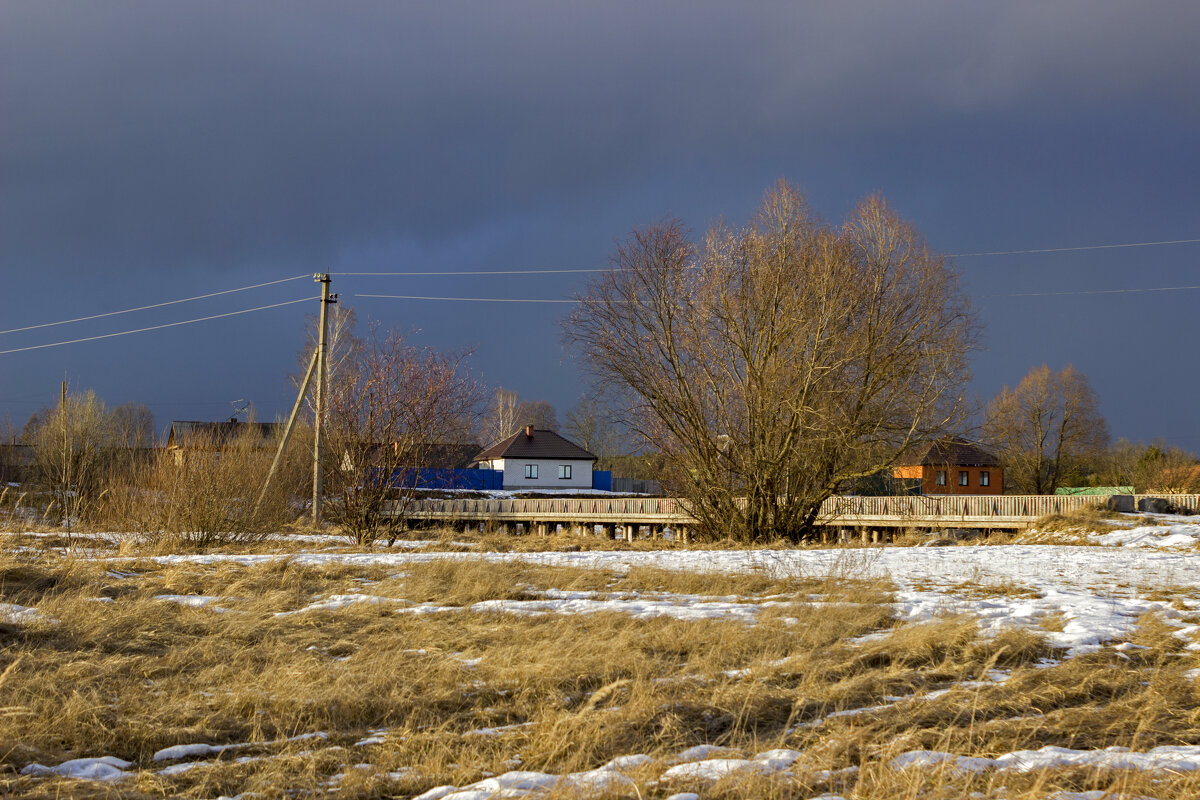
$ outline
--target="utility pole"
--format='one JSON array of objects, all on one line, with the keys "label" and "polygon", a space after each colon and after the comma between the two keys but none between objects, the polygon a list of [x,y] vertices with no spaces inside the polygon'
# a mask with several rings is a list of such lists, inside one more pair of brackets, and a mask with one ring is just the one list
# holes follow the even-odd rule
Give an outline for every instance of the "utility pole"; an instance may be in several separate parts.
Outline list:
[{"label": "utility pole", "polygon": [[315,349],[298,393],[297,398],[284,430],[280,443],[255,506],[255,514],[261,506],[267,494],[269,487],[281,461],[303,404],[313,377],[319,356],[319,350]]},{"label": "utility pole", "polygon": [[321,520],[321,509],[323,486],[323,422],[326,410],[328,305],[337,302],[337,294],[330,294],[331,276],[327,273],[314,274],[314,280],[321,284],[319,332],[317,351],[317,376],[313,463],[313,525],[319,527]]}]

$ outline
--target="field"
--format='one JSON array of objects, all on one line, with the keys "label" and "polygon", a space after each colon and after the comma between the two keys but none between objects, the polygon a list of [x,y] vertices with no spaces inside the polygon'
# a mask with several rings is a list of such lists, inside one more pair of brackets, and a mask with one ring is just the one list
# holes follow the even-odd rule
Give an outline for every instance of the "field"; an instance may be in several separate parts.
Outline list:
[{"label": "field", "polygon": [[255,547],[204,554],[142,550],[126,536],[13,534],[0,541],[0,795],[8,797],[512,798],[844,798],[848,800],[1200,798],[1200,726],[1196,678],[1200,673],[1200,565],[1195,558],[1200,519],[1120,521],[1076,544],[996,544],[815,549],[728,550],[574,540],[466,541],[447,535],[367,552],[330,537],[278,535]]}]

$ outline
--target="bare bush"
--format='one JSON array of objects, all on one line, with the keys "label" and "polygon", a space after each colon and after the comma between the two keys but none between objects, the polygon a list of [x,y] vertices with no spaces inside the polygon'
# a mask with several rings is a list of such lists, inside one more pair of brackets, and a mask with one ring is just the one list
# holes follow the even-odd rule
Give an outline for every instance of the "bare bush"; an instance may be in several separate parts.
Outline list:
[{"label": "bare bush", "polygon": [[975,329],[967,304],[947,260],[931,252],[915,229],[898,218],[880,197],[866,199],[837,229],[817,219],[798,190],[782,183],[767,194],[754,220],[743,229],[713,226],[702,245],[692,242],[680,222],[668,222],[637,231],[617,250],[612,269],[593,282],[564,327],[568,340],[578,345],[600,384],[631,397],[630,427],[664,453],[677,489],[686,495],[709,534],[753,540],[810,535],[822,501],[847,483],[889,467],[906,447],[953,431],[965,412],[962,396]]},{"label": "bare bush", "polygon": [[54,504],[63,525],[69,529],[92,511],[102,485],[106,464],[111,459],[114,441],[113,417],[102,402],[91,390],[84,393],[68,395],[57,409],[41,414],[29,432],[29,443],[34,446],[37,478],[53,496]]},{"label": "bare bush", "polygon": [[123,473],[106,491],[100,514],[106,523],[135,533],[152,545],[166,545],[200,549],[222,545],[258,541],[296,516],[297,491],[306,487],[303,475],[309,459],[301,446],[293,442],[280,474],[261,504],[255,504],[278,443],[263,439],[255,432],[226,441],[196,437],[186,451],[160,452],[149,462],[137,466],[127,474]]}]

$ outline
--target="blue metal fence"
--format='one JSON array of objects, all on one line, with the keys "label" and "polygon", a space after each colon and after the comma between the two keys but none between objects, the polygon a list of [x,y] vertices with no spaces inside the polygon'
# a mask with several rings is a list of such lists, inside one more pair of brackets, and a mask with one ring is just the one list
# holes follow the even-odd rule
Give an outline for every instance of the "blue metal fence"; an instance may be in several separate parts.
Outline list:
[{"label": "blue metal fence", "polygon": [[503,489],[503,472],[498,470],[482,469],[412,468],[402,468],[394,471],[388,485],[397,488],[412,488],[436,490],[456,489],[477,491],[499,489]]}]

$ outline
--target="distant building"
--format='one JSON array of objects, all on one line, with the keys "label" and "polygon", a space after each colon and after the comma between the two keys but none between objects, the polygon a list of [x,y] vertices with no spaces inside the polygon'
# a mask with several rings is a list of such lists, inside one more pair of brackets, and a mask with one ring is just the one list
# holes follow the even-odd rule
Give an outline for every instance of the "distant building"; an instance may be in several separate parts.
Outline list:
[{"label": "distant building", "polygon": [[476,455],[473,461],[476,466],[503,472],[503,485],[505,489],[593,489],[592,470],[597,457],[551,430],[528,427],[492,445]]},{"label": "distant building", "polygon": [[0,444],[0,492],[4,488],[3,484],[12,483],[21,483],[32,479],[35,471],[35,452],[33,446],[12,443],[14,444]]},{"label": "distant building", "polygon": [[960,438],[931,443],[917,448],[904,455],[893,468],[892,477],[897,480],[918,485],[921,494],[945,495],[960,494],[985,495],[999,495],[1003,493],[1003,471],[997,458],[977,445]]},{"label": "distant building", "polygon": [[247,443],[256,448],[269,447],[277,433],[281,434],[284,427],[282,423],[241,422],[234,417],[226,421],[215,422],[199,421],[172,421],[167,443],[167,451],[172,454],[176,464],[182,464],[192,453],[215,453],[239,443]]}]

